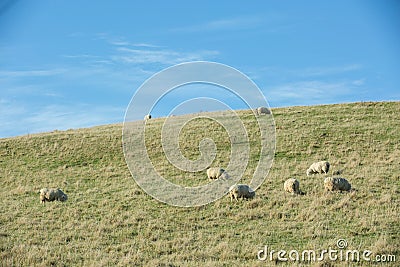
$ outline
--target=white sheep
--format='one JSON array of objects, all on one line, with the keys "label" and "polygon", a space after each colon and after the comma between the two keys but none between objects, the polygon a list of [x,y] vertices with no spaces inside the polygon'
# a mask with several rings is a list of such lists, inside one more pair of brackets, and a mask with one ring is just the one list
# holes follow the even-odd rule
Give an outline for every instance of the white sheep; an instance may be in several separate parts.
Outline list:
[{"label": "white sheep", "polygon": [[299,182],[298,180],[294,178],[290,178],[284,182],[284,190],[287,192],[293,194],[291,195],[298,194],[302,194],[299,187],[300,187]]},{"label": "white sheep", "polygon": [[348,181],[347,179],[339,177],[326,177],[324,181],[324,185],[325,191],[350,191],[351,189],[351,185]]},{"label": "white sheep", "polygon": [[146,116],[145,114],[144,120],[146,121],[151,119],[152,118],[151,114],[147,114]]},{"label": "white sheep", "polygon": [[306,173],[308,177],[310,174],[323,173],[327,174],[329,170],[330,166],[330,163],[327,161],[322,161],[311,164],[311,166],[307,169]]},{"label": "white sheep", "polygon": [[237,202],[239,198],[246,199],[254,198],[255,196],[255,191],[251,189],[248,185],[242,184],[236,184],[232,186],[231,186],[229,190],[230,194],[231,202],[232,202],[234,198]]},{"label": "white sheep", "polygon": [[42,188],[40,191],[40,200],[43,204],[47,201],[55,201],[55,200],[63,202],[67,200],[68,198],[68,197],[61,189],[57,188],[58,189],[53,188],[47,189],[49,188]]},{"label": "white sheep", "polygon": [[211,167],[207,168],[207,177],[211,180],[221,178],[229,178],[229,176],[227,172],[223,169],[218,167]]},{"label": "white sheep", "polygon": [[255,113],[258,115],[266,114],[270,114],[271,113],[269,109],[266,107],[259,107],[255,109]]}]

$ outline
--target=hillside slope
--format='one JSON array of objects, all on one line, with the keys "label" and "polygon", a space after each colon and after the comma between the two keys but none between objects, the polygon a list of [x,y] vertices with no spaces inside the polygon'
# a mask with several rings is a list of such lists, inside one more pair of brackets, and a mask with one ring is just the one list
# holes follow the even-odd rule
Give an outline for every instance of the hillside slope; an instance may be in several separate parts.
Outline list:
[{"label": "hillside slope", "polygon": [[[85,129],[52,132],[12,138],[0,139],[0,211],[0,260],[3,266],[223,266],[269,266],[274,263],[257,260],[257,252],[266,246],[275,250],[316,250],[336,248],[337,239],[346,239],[349,249],[371,250],[373,254],[396,255],[397,264],[400,260],[400,198],[400,102],[370,102],[319,106],[279,108],[273,110],[276,127],[276,151],[272,169],[253,200],[233,203],[226,197],[207,205],[193,208],[179,208],[160,203],[143,192],[134,181],[125,163],[121,139],[122,125],[108,125]],[[219,152],[216,164],[223,166],[229,162],[227,136],[218,131],[198,132],[204,127],[194,124],[187,126],[181,136],[187,158],[198,155],[198,139],[206,136],[215,140]],[[332,171],[341,170],[357,191],[349,193],[324,193],[322,189],[324,175],[306,176],[305,171],[311,163],[318,160],[330,160]],[[170,176],[173,181],[190,185],[202,183],[205,172],[191,174],[193,179],[188,181],[179,180],[181,173],[170,166],[163,157],[158,138],[159,131],[155,130],[146,137],[146,144],[152,148],[150,155],[160,172]],[[40,204],[38,190],[42,187],[60,187],[69,195],[69,201]],[[306,195],[294,197],[283,193],[283,182],[289,177],[296,177]],[[252,174],[255,158],[251,158],[246,175]],[[150,121],[155,128],[162,125],[162,119]],[[250,125],[250,133],[257,139],[257,130]],[[324,261],[347,267],[347,262]],[[258,150],[254,141],[251,149],[256,155]],[[242,111],[244,122],[249,111]],[[321,262],[315,261],[310,266],[320,266]]]}]

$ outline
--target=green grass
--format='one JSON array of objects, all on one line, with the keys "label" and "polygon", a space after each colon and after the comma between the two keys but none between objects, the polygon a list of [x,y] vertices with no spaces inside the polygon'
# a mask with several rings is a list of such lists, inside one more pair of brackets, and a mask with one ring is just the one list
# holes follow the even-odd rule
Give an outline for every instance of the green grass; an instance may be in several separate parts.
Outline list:
[{"label": "green grass", "polygon": [[[205,206],[190,208],[178,208],[158,202],[142,191],[135,183],[126,165],[122,150],[121,125],[108,125],[85,129],[62,131],[0,139],[0,261],[3,266],[261,266],[270,266],[276,263],[257,261],[257,252],[266,245],[275,249],[296,250],[336,248],[336,239],[343,238],[348,241],[349,249],[371,250],[375,254],[396,254],[397,266],[400,259],[400,200],[400,102],[359,103],[273,109],[276,128],[276,150],[274,162],[268,177],[258,190],[256,199],[231,203],[227,196]],[[218,150],[213,166],[226,167],[229,161],[230,141],[218,123],[205,119],[198,119],[187,124],[178,138],[184,155],[191,160],[199,156],[198,144],[202,138],[208,137],[214,140]],[[162,152],[160,136],[163,119],[154,119],[146,128],[146,145],[152,148],[149,156],[158,171],[172,181],[187,186],[208,183],[205,171],[187,174],[169,164]],[[343,170],[342,176],[348,179],[357,191],[349,193],[323,193],[323,175],[306,176],[305,171],[311,163],[319,160],[330,160],[332,171]],[[244,176],[248,180],[256,167],[259,150],[258,131],[248,111],[240,111],[240,115],[249,133],[251,150],[249,164]],[[43,187],[61,187],[69,196],[69,201],[40,204],[38,190]],[[283,182],[290,177],[297,177],[306,196],[293,196],[283,193]],[[360,266],[384,266],[384,264],[361,262]],[[332,262],[332,266],[348,266],[345,262]],[[323,266],[319,261],[310,266]],[[396,267],[396,262],[387,265]]]}]

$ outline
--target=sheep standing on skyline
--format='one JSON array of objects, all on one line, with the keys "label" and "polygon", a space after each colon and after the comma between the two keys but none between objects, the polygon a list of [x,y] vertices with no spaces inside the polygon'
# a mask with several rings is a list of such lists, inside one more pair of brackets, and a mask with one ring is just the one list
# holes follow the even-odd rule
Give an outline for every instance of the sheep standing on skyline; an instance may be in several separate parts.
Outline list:
[{"label": "sheep standing on skyline", "polygon": [[230,194],[231,202],[232,202],[234,198],[237,202],[239,198],[246,199],[254,198],[255,196],[255,191],[251,189],[248,185],[242,184],[236,184],[232,186],[231,186],[229,190]]},{"label": "sheep standing on skyline", "polygon": [[152,118],[151,114],[147,114],[146,116],[145,114],[144,120],[146,121],[151,119]]},{"label": "sheep standing on skyline", "polygon": [[284,190],[287,192],[293,194],[291,195],[300,194],[303,193],[300,190],[299,186],[299,182],[298,180],[294,178],[289,178],[291,179],[286,180],[284,184]]},{"label": "sheep standing on skyline", "polygon": [[270,110],[268,108],[264,107],[259,107],[255,109],[255,113],[258,115],[266,114],[270,114]]},{"label": "sheep standing on skyline", "polygon": [[351,185],[345,178],[337,177],[326,177],[324,181],[324,185],[325,191],[350,191],[351,189]]},{"label": "sheep standing on skyline", "polygon": [[311,164],[311,166],[307,169],[306,173],[308,177],[310,175],[312,174],[321,173],[327,174],[329,170],[330,167],[330,163],[327,161],[321,161]]},{"label": "sheep standing on skyline", "polygon": [[225,170],[221,168],[217,167],[211,167],[207,168],[207,177],[211,180],[221,178],[229,178],[229,176]]},{"label": "sheep standing on skyline", "polygon": [[61,189],[57,188],[58,189],[53,188],[47,189],[49,188],[42,188],[40,191],[40,200],[43,204],[47,201],[49,202],[57,200],[58,201],[64,202],[67,201],[68,197]]}]

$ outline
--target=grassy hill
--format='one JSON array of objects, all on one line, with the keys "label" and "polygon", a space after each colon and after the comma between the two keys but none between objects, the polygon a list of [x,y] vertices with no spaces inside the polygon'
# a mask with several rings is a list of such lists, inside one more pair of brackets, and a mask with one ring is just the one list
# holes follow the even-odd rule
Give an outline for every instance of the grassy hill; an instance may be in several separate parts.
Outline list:
[{"label": "grassy hill", "polygon": [[[348,243],[347,249],[371,250],[373,255],[396,255],[396,263],[384,263],[361,262],[359,266],[396,266],[400,261],[400,119],[400,102],[367,103],[280,108],[273,109],[276,128],[276,151],[272,169],[253,200],[231,203],[227,196],[205,206],[190,208],[179,208],[160,203],[143,192],[134,181],[124,160],[121,138],[122,125],[108,125],[85,129],[62,131],[0,139],[0,261],[3,266],[265,266],[275,265],[276,261],[258,261],[257,252],[266,246],[277,251],[337,249],[336,241],[344,238]],[[214,139],[218,149],[215,165],[225,166],[229,161],[229,137],[219,130],[202,132],[202,125],[213,122],[195,121],[185,127],[180,136],[185,155],[190,159],[198,156],[198,141],[205,136]],[[207,181],[205,172],[191,174],[180,180],[182,173],[168,164],[160,149],[159,134],[163,119],[150,120],[146,143],[151,148],[150,157],[158,170],[173,181],[187,185],[200,184]],[[348,179],[356,191],[349,193],[323,193],[323,175],[306,176],[305,172],[309,165],[317,160],[330,160],[332,171],[343,170],[342,176]],[[69,195],[69,201],[40,204],[38,190],[43,187],[60,187]],[[290,177],[297,177],[306,196],[292,196],[283,193],[283,182]],[[249,129],[252,155],[257,155],[257,130],[250,120],[249,111],[241,111],[241,117]],[[311,266],[348,266],[348,262],[326,260],[322,262],[311,262]],[[256,160],[252,157],[244,177],[252,173]]]}]

